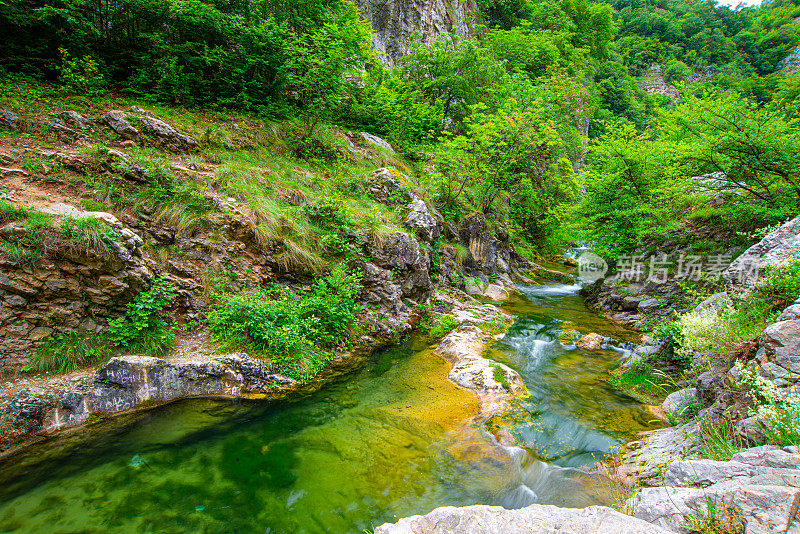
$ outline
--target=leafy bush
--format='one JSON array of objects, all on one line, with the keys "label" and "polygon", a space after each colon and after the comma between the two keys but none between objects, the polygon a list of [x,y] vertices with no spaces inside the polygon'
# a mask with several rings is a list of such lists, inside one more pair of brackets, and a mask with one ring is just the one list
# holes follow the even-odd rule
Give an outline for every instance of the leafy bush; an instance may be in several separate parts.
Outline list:
[{"label": "leafy bush", "polygon": [[440,317],[438,324],[431,329],[429,335],[432,337],[437,339],[443,337],[454,329],[458,326],[458,324],[453,316],[449,314],[447,314]]},{"label": "leafy bush", "polygon": [[308,380],[320,371],[328,358],[323,348],[329,348],[342,341],[357,317],[358,310],[356,300],[360,286],[359,278],[340,266],[327,276],[316,280],[307,295],[299,295],[288,289],[275,288],[248,294],[222,294],[215,297],[207,321],[210,329],[217,339],[228,344],[245,342],[256,352],[269,356],[281,367],[283,373],[299,380]]},{"label": "leafy bush", "polygon": [[682,341],[678,354],[690,359],[700,354],[708,354],[720,358],[728,358],[737,352],[743,343],[757,338],[766,326],[772,322],[774,316],[764,304],[752,299],[751,301],[736,307],[730,304],[721,310],[711,308],[700,311],[692,311],[682,316],[676,323],[680,329]]},{"label": "leafy bush", "polygon": [[62,63],[60,69],[61,80],[67,89],[79,95],[92,96],[97,96],[101,94],[105,86],[105,80],[96,61],[90,56],[84,56],[80,58],[73,57],[63,48],[58,48],[62,58]]},{"label": "leafy bush", "polygon": [[773,309],[782,309],[789,305],[800,297],[800,257],[796,256],[775,266],[769,266],[764,269],[763,276],[756,287],[756,292],[769,300]]},{"label": "leafy bush", "polygon": [[752,415],[758,415],[766,422],[765,430],[769,443],[783,446],[800,445],[800,393],[797,386],[792,387],[784,397],[773,382],[764,377],[760,376],[757,366],[753,363],[746,366],[737,360],[735,367],[742,384],[746,387],[753,398],[754,404]]},{"label": "leafy bush", "polygon": [[139,294],[128,305],[124,316],[110,321],[109,339],[116,345],[130,349],[140,348],[149,353],[161,353],[174,343],[174,334],[164,310],[175,296],[175,287],[163,277],[158,277],[150,289]]}]

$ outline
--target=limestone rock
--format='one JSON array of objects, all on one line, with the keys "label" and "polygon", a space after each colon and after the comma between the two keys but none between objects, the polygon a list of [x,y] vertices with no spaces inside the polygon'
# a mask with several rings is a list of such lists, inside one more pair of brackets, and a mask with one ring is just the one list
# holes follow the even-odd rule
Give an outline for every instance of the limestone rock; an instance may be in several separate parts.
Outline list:
[{"label": "limestone rock", "polygon": [[489,284],[486,288],[483,293],[484,296],[494,301],[500,301],[507,300],[510,296],[510,292],[505,288],[499,285],[495,284]]},{"label": "limestone rock", "polygon": [[379,137],[375,135],[371,134],[367,132],[360,132],[361,137],[367,142],[380,147],[384,149],[393,154],[396,153],[390,143]]},{"label": "limestone rock", "polygon": [[[30,354],[55,334],[68,334],[78,331],[98,332],[106,329],[108,320],[125,312],[125,307],[137,294],[150,286],[153,275],[143,259],[141,251],[142,239],[112,215],[104,212],[85,212],[67,204],[55,204],[41,210],[52,215],[79,218],[91,217],[105,220],[119,235],[102,250],[91,247],[59,246],[44,257],[32,268],[22,268],[12,263],[0,261],[0,360],[0,371],[17,371],[26,364]],[[25,239],[27,230],[11,223],[0,229],[5,240],[18,241]]]},{"label": "limestone rock", "polygon": [[109,126],[112,130],[125,139],[136,141],[139,139],[139,132],[125,117],[125,112],[118,110],[110,110],[103,117],[103,122]]},{"label": "limestone rock", "polygon": [[590,333],[582,336],[577,340],[576,345],[577,348],[585,350],[599,350],[605,342],[605,338],[601,335],[596,333]]},{"label": "limestone rock", "polygon": [[756,278],[759,269],[769,265],[776,265],[800,249],[800,217],[796,217],[779,228],[766,236],[758,243],[749,248],[734,261],[723,274],[724,278],[730,282],[739,281]]},{"label": "limestone rock", "polygon": [[651,312],[658,309],[658,308],[662,307],[662,303],[659,299],[652,298],[641,301],[638,306],[638,310],[641,312]]},{"label": "limestone rock", "polygon": [[195,138],[178,130],[165,122],[150,115],[143,115],[139,117],[146,132],[150,133],[154,135],[165,144],[179,150],[191,150],[198,148],[198,143]]},{"label": "limestone rock", "polygon": [[667,396],[662,404],[662,408],[666,413],[679,415],[683,414],[686,409],[696,403],[697,397],[697,388],[686,388],[681,390],[674,392]]},{"label": "limestone rock", "polygon": [[481,212],[475,212],[465,218],[459,231],[459,240],[469,248],[469,254],[464,263],[465,267],[489,274],[510,273],[515,263],[516,255],[508,242],[508,234],[500,230],[496,236],[490,231],[486,224],[485,218]]},{"label": "limestone rock", "polygon": [[730,302],[730,298],[727,292],[719,292],[712,295],[697,305],[694,309],[695,312],[701,312],[714,309],[712,310],[718,311],[725,307]]},{"label": "limestone rock", "polygon": [[800,498],[800,455],[795,448],[784,448],[771,445],[752,448],[733,455],[730,461],[694,460],[685,460],[673,462],[665,474],[662,487],[645,488],[629,502],[634,508],[635,516],[663,527],[683,531],[687,515],[708,514],[709,501],[718,510],[717,520],[721,522],[726,519],[720,516],[728,509],[736,521],[741,520],[746,533],[800,533],[800,523],[794,520]]},{"label": "limestone rock", "polygon": [[432,0],[418,3],[401,0],[357,0],[357,4],[362,17],[370,20],[373,44],[386,66],[391,67],[398,65],[402,57],[410,52],[413,34],[418,33],[423,43],[430,44],[453,31],[460,37],[466,37],[470,31],[468,23],[470,14],[478,10],[474,0],[469,0],[450,3],[443,0]]},{"label": "limestone rock", "polygon": [[436,210],[428,206],[425,201],[419,198],[414,198],[408,206],[409,213],[404,222],[409,227],[415,230],[418,237],[424,241],[433,244],[441,236],[444,219],[442,215]]},{"label": "limestone rock", "polygon": [[0,126],[7,129],[16,130],[21,129],[22,123],[18,115],[10,111],[0,111]]},{"label": "limestone rock", "polygon": [[367,191],[368,195],[376,201],[384,204],[388,204],[396,202],[411,201],[413,197],[401,182],[405,177],[396,170],[387,168],[380,168],[371,172],[368,179],[369,185]]},{"label": "limestone rock", "polygon": [[425,516],[414,516],[402,519],[395,524],[385,524],[375,529],[375,534],[554,534],[568,533],[573,534],[660,534],[670,532],[605,507],[593,506],[581,509],[560,508],[555,506],[535,504],[518,510],[509,510],[499,507],[480,505],[459,508],[453,507],[443,507],[435,509]]},{"label": "limestone rock", "polygon": [[722,381],[711,372],[707,371],[697,377],[695,384],[698,400],[705,406],[709,406],[713,404],[717,397],[717,393],[722,388]]},{"label": "limestone rock", "polygon": [[763,350],[759,350],[760,359],[763,368],[765,363],[771,363],[785,371],[785,377],[788,383],[796,383],[800,374],[800,319],[794,319],[774,323],[765,328],[760,339],[760,345]]},{"label": "limestone rock", "polygon": [[[462,388],[473,392],[480,399],[482,415],[487,416],[504,411],[509,407],[508,401],[527,390],[519,374],[507,366],[483,357],[483,353],[487,346],[489,338],[481,329],[471,325],[467,321],[443,338],[434,352],[450,363],[452,367],[448,376],[449,380]],[[497,373],[502,374],[503,378],[498,380]]]},{"label": "limestone rock", "polygon": [[403,297],[415,300],[424,299],[431,295],[434,288],[429,276],[430,261],[426,252],[413,237],[401,232],[394,232],[378,240],[370,239],[365,244],[366,254],[372,259],[372,263],[378,267],[392,272],[395,276]]},{"label": "limestone rock", "polygon": [[59,116],[60,120],[69,127],[84,131],[90,131],[93,129],[93,125],[92,121],[76,111],[70,110],[62,112]]}]

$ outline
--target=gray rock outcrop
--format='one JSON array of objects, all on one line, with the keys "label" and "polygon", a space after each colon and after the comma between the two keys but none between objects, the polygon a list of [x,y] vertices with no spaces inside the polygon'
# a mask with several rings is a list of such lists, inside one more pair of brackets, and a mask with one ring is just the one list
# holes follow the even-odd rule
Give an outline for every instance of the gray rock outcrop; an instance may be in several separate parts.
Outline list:
[{"label": "gray rock outcrop", "polygon": [[103,117],[103,122],[111,128],[112,130],[125,139],[129,140],[138,141],[140,133],[126,118],[125,112],[118,110],[110,110]]},{"label": "gray rock outcrop", "polygon": [[140,123],[142,131],[138,129],[128,120],[129,114],[120,110],[110,110],[104,116],[102,121],[124,139],[140,142],[143,133],[153,137],[161,145],[178,150],[190,150],[198,147],[198,142],[194,137],[182,132],[163,121],[135,107],[130,115]]},{"label": "gray rock outcrop", "polygon": [[279,374],[275,366],[241,353],[217,356],[196,355],[186,360],[174,362],[152,357],[138,356],[114,357],[98,369],[92,377],[76,384],[73,389],[37,390],[24,388],[1,405],[0,412],[9,423],[4,429],[0,445],[8,446],[16,440],[37,434],[45,434],[84,424],[92,414],[116,414],[140,407],[146,403],[157,404],[194,396],[240,397],[244,395],[266,395],[277,398],[299,385],[295,380]]},{"label": "gray rock outcrop", "polygon": [[555,506],[535,504],[518,510],[509,510],[499,507],[479,505],[458,508],[454,507],[440,507],[423,516],[414,516],[402,519],[394,524],[385,524],[375,529],[375,534],[554,534],[660,534],[670,532],[649,523],[620,513],[607,507],[593,506],[581,509],[560,508]]},{"label": "gray rock outcrop", "polygon": [[715,509],[718,523],[722,525],[729,521],[740,522],[748,534],[784,533],[795,534],[800,533],[800,522],[797,514],[800,501],[800,456],[795,448],[780,448],[775,445],[750,449],[734,455],[729,462],[705,460],[685,460],[672,463],[664,476],[664,486],[643,489],[632,501],[636,517],[670,530],[686,532],[687,516],[708,515],[710,506]]},{"label": "gray rock outcrop", "polygon": [[752,246],[734,260],[724,273],[724,278],[730,282],[734,282],[755,279],[758,275],[758,271],[766,266],[773,266],[790,257],[800,250],[800,217],[796,217],[779,228],[765,236],[760,242]]},{"label": "gray rock outcrop", "polygon": [[406,0],[357,0],[357,4],[363,18],[370,20],[374,48],[380,52],[382,60],[387,67],[393,67],[399,64],[402,57],[411,52],[412,38],[416,32],[423,43],[430,44],[449,33],[454,32],[462,38],[470,33],[469,15],[477,10],[477,4],[472,0],[457,0],[453,2],[441,0],[412,1]]},{"label": "gray rock outcrop", "polygon": [[[106,328],[108,319],[124,313],[126,304],[141,291],[149,288],[153,275],[144,262],[140,248],[142,241],[138,235],[126,228],[112,215],[101,212],[85,212],[64,204],[57,204],[43,210],[55,216],[67,216],[75,218],[93,217],[103,220],[116,232],[116,238],[108,241],[102,250],[78,243],[50,244],[54,250],[34,262],[21,265],[9,258],[0,258],[0,370],[16,372],[26,364],[31,353],[54,334],[69,334],[76,331],[100,332]],[[27,232],[25,227],[10,223],[0,229],[3,238],[11,242],[25,243]]]},{"label": "gray rock outcrop", "polygon": [[458,386],[475,394],[481,401],[481,416],[486,417],[505,411],[509,406],[509,401],[527,390],[521,376],[514,370],[505,365],[483,357],[483,353],[487,347],[490,337],[479,328],[465,322],[455,330],[443,338],[434,353],[451,363],[451,370],[448,376],[449,380]]},{"label": "gray rock outcrop", "polygon": [[402,173],[390,168],[380,168],[371,172],[368,178],[368,183],[367,194],[376,201],[384,204],[388,204],[400,202],[410,202],[413,198],[411,194],[403,183],[407,179]]},{"label": "gray rock outcrop", "polygon": [[413,229],[421,240],[433,244],[441,235],[444,222],[444,218],[438,211],[431,207],[422,199],[415,197],[408,206],[409,212],[404,222],[407,226]]}]

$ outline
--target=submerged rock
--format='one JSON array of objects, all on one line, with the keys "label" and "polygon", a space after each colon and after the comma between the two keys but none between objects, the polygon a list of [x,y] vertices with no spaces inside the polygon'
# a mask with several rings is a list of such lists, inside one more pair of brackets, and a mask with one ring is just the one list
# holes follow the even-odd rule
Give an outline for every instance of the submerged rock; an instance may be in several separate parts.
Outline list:
[{"label": "submerged rock", "polygon": [[585,350],[597,350],[601,349],[606,339],[601,335],[596,333],[590,333],[582,336],[576,341],[577,348]]},{"label": "submerged rock", "polygon": [[596,506],[580,509],[561,508],[556,506],[535,504],[518,510],[508,510],[500,507],[480,505],[463,507],[443,507],[435,509],[427,515],[404,518],[394,524],[385,524],[375,529],[375,534],[525,534],[531,533],[542,534],[568,533],[573,534],[660,534],[668,531],[641,520],[626,515],[606,507]]}]

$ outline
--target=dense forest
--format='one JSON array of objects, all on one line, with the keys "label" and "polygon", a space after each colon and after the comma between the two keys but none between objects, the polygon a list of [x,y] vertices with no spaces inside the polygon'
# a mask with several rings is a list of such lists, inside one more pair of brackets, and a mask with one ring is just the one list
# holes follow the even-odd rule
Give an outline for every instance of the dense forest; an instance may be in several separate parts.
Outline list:
[{"label": "dense forest", "polygon": [[[332,123],[363,129],[385,137],[413,160],[436,154],[436,172],[427,185],[442,211],[459,215],[478,208],[495,221],[510,221],[512,234],[525,251],[549,251],[578,240],[592,240],[608,256],[627,252],[645,236],[658,239],[693,218],[734,220],[739,231],[751,231],[785,220],[800,201],[798,118],[800,80],[779,64],[800,41],[800,7],[794,0],[777,0],[760,7],[727,8],[712,1],[684,0],[593,2],[584,1],[486,0],[475,15],[470,39],[446,36],[432,45],[415,44],[397,69],[387,70],[371,48],[368,22],[360,21],[357,8],[349,1],[288,3],[267,1],[125,0],[112,2],[24,0],[0,4],[4,38],[0,48],[0,72],[59,81],[68,91],[97,97],[110,91],[182,107],[238,110],[268,119],[295,119],[294,148],[301,157],[326,156],[314,129],[318,123]],[[703,192],[689,177],[724,172],[723,190],[743,194],[735,203],[695,210],[689,208]],[[680,97],[644,92],[640,87],[655,64]]]}]

